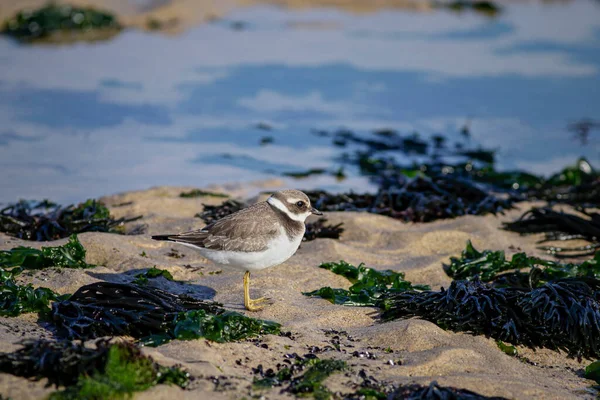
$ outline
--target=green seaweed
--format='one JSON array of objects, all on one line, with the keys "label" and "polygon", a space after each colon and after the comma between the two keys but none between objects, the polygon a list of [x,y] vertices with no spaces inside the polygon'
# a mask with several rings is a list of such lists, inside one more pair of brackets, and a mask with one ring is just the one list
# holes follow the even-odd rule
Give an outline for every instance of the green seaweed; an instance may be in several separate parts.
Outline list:
[{"label": "green seaweed", "polygon": [[71,235],[67,244],[60,246],[44,247],[40,250],[21,246],[8,250],[4,250],[0,251],[0,268],[7,270],[16,275],[26,269],[32,270],[53,267],[76,268],[91,268],[95,266],[85,263],[86,250],[80,242],[75,234]]},{"label": "green seaweed", "polygon": [[184,198],[210,197],[223,198],[227,198],[230,196],[228,195],[223,193],[207,191],[198,189],[194,189],[187,192],[184,192],[180,193],[179,197]]},{"label": "green seaweed", "polygon": [[518,352],[515,346],[505,344],[505,343],[500,340],[497,340],[496,343],[499,349],[509,356],[517,356]]},{"label": "green seaweed", "polygon": [[266,389],[276,386],[288,385],[281,391],[290,393],[297,397],[313,397],[318,400],[328,400],[333,394],[323,384],[324,380],[332,374],[346,370],[348,368],[346,362],[341,360],[327,359],[319,359],[313,354],[304,358],[295,353],[286,356],[286,361],[289,362],[289,358],[293,358],[295,362],[288,364],[282,363],[277,366],[277,373],[273,369],[263,370],[262,364],[252,370],[254,373],[261,376],[261,379],[255,378],[253,382],[253,388],[260,390]]},{"label": "green seaweed", "polygon": [[[595,257],[579,264],[572,263],[564,264],[529,256],[524,253],[518,253],[513,255],[510,261],[506,259],[504,251],[496,251],[486,250],[479,253],[469,240],[460,258],[451,257],[451,263],[446,269],[446,273],[454,279],[471,279],[478,278],[485,282],[496,281],[504,277],[501,273],[514,270],[513,277],[522,278],[529,281],[529,284],[538,286],[549,281],[573,277],[579,277],[600,278],[600,252],[596,253]],[[523,274],[518,271],[529,267],[529,274]]]},{"label": "green seaweed", "polygon": [[413,285],[404,279],[404,273],[388,270],[380,271],[366,267],[362,264],[356,267],[342,260],[341,262],[325,263],[318,267],[329,270],[348,279],[352,284],[348,290],[326,287],[310,292],[302,293],[307,296],[319,296],[335,304],[359,306],[375,306],[383,295],[389,293],[400,292],[408,290],[427,290],[430,288],[425,285]]},{"label": "green seaweed", "polygon": [[34,11],[25,10],[18,13],[13,17],[6,20],[3,25],[0,32],[22,41],[30,41],[48,37],[53,34],[59,32],[86,32],[92,30],[108,30],[117,31],[121,28],[115,16],[106,12],[102,12],[91,8],[77,7],[69,5],[57,5],[51,3]]},{"label": "green seaweed", "polygon": [[593,380],[600,384],[600,360],[599,360],[592,363],[585,368],[585,375],[584,373],[585,378]]},{"label": "green seaweed", "polygon": [[135,279],[131,282],[135,284],[142,285],[147,284],[149,279],[157,278],[161,276],[170,281],[173,281],[174,279],[172,275],[169,271],[160,269],[153,267],[143,273],[135,274]]},{"label": "green seaweed", "polygon": [[44,315],[50,312],[50,302],[67,299],[68,295],[59,295],[46,287],[35,288],[31,284],[19,285],[14,278],[24,270],[35,270],[53,267],[76,268],[90,268],[95,266],[85,263],[85,249],[78,240],[76,235],[72,235],[67,244],[60,246],[44,247],[40,250],[22,246],[7,250],[0,251],[0,315],[13,317],[28,312],[37,312]]},{"label": "green seaweed", "polygon": [[301,397],[312,396],[317,400],[327,400],[331,398],[332,392],[323,385],[323,381],[335,372],[340,372],[347,368],[346,362],[341,360],[325,359],[317,359],[312,362],[310,366],[303,375],[293,380],[287,390],[293,394]]},{"label": "green seaweed", "polygon": [[193,310],[180,313],[171,325],[170,330],[161,335],[155,335],[146,339],[142,339],[143,343],[150,346],[156,342],[162,344],[167,342],[171,339],[188,340],[203,338],[217,342],[227,342],[240,340],[264,334],[278,334],[280,331],[280,325],[274,322],[251,318],[237,312],[225,311],[219,314],[210,313],[205,310]]}]

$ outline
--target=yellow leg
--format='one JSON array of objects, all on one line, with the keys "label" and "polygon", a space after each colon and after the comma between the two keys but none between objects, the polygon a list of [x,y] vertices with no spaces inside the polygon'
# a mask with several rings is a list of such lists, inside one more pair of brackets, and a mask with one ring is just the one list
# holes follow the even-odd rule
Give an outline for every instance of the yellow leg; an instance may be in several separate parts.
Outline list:
[{"label": "yellow leg", "polygon": [[249,287],[250,285],[250,273],[251,272],[247,271],[244,276],[244,302],[245,308],[249,311],[260,311],[264,307],[256,305],[270,300],[267,298],[261,298],[253,300],[250,297]]}]

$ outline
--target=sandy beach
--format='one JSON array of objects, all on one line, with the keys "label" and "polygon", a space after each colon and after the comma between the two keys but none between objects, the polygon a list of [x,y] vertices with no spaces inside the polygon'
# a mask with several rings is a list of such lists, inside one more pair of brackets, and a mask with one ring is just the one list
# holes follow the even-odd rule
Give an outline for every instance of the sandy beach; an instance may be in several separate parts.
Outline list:
[{"label": "sandy beach", "polygon": [[[188,390],[160,385],[135,396],[140,399],[203,398],[209,393],[212,399],[234,399],[263,394],[267,399],[290,398],[277,387],[261,393],[252,388],[253,369],[261,364],[265,369],[274,367],[289,353],[305,354],[313,346],[324,347],[339,340],[339,349],[320,353],[318,357],[345,360],[350,368],[329,378],[324,383],[332,392],[351,393],[359,381],[358,374],[361,370],[381,381],[403,384],[416,383],[427,385],[434,380],[442,385],[468,389],[483,395],[520,399],[593,398],[587,388],[594,383],[581,377],[581,371],[589,362],[580,363],[559,352],[543,349],[534,350],[518,347],[519,353],[531,362],[525,362],[501,352],[493,339],[445,331],[430,322],[415,319],[380,323],[375,309],[334,305],[322,299],[306,297],[301,293],[325,286],[348,288],[346,279],[317,267],[323,262],[344,260],[356,265],[362,262],[371,267],[405,272],[409,281],[438,289],[451,283],[441,267],[452,256],[458,256],[469,238],[480,249],[504,249],[509,256],[517,251],[543,256],[535,247],[535,237],[524,237],[499,229],[502,221],[512,220],[528,207],[524,204],[503,216],[470,216],[424,224],[407,224],[391,218],[364,213],[344,212],[326,213],[330,223],[343,222],[346,230],[340,240],[322,239],[303,243],[297,253],[284,264],[252,275],[252,297],[268,296],[274,303],[256,314],[243,310],[242,272],[220,269],[189,248],[151,240],[149,235],[198,228],[204,223],[193,215],[203,209],[202,204],[219,204],[223,199],[208,198],[180,199],[181,187],[158,187],[146,191],[132,192],[102,198],[116,217],[143,214],[147,230],[143,235],[127,236],[103,233],[86,233],[78,235],[87,252],[87,262],[98,265],[92,270],[49,269],[21,276],[19,280],[50,288],[60,293],[72,293],[83,285],[99,281],[130,282],[136,271],[154,266],[171,272],[176,282],[158,278],[149,283],[176,293],[187,293],[223,303],[226,308],[281,323],[283,331],[291,331],[291,337],[267,335],[255,340],[220,344],[205,340],[175,341],[156,348],[144,348],[144,352],[165,365],[181,364],[196,378]],[[31,314],[13,318],[2,318],[0,328],[0,351],[14,351],[22,338],[52,337],[51,331],[36,322],[37,316]],[[40,399],[52,392],[45,381],[34,382],[0,373],[0,386],[3,395],[15,399]],[[63,244],[66,240],[49,243],[26,242],[0,234],[0,249],[9,249],[21,245],[36,247]],[[257,191],[259,186],[229,191],[238,196]],[[180,259],[168,254],[176,248]],[[360,357],[367,350],[374,358]],[[211,190],[229,192],[223,186]]]}]

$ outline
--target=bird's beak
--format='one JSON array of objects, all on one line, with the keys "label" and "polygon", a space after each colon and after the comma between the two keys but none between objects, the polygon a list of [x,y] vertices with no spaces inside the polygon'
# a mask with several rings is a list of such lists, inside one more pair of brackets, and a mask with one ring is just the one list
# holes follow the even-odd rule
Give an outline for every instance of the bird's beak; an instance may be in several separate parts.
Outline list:
[{"label": "bird's beak", "polygon": [[322,215],[324,214],[315,208],[313,207],[311,207],[311,210],[310,210],[312,214],[321,216]]}]

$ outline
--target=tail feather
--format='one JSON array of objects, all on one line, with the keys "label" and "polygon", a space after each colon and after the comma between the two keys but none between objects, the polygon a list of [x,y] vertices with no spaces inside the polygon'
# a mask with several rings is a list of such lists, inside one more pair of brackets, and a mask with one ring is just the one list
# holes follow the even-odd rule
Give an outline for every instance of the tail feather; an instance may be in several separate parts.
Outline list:
[{"label": "tail feather", "polygon": [[173,241],[172,237],[175,235],[155,235],[151,237],[153,240],[166,241]]}]

